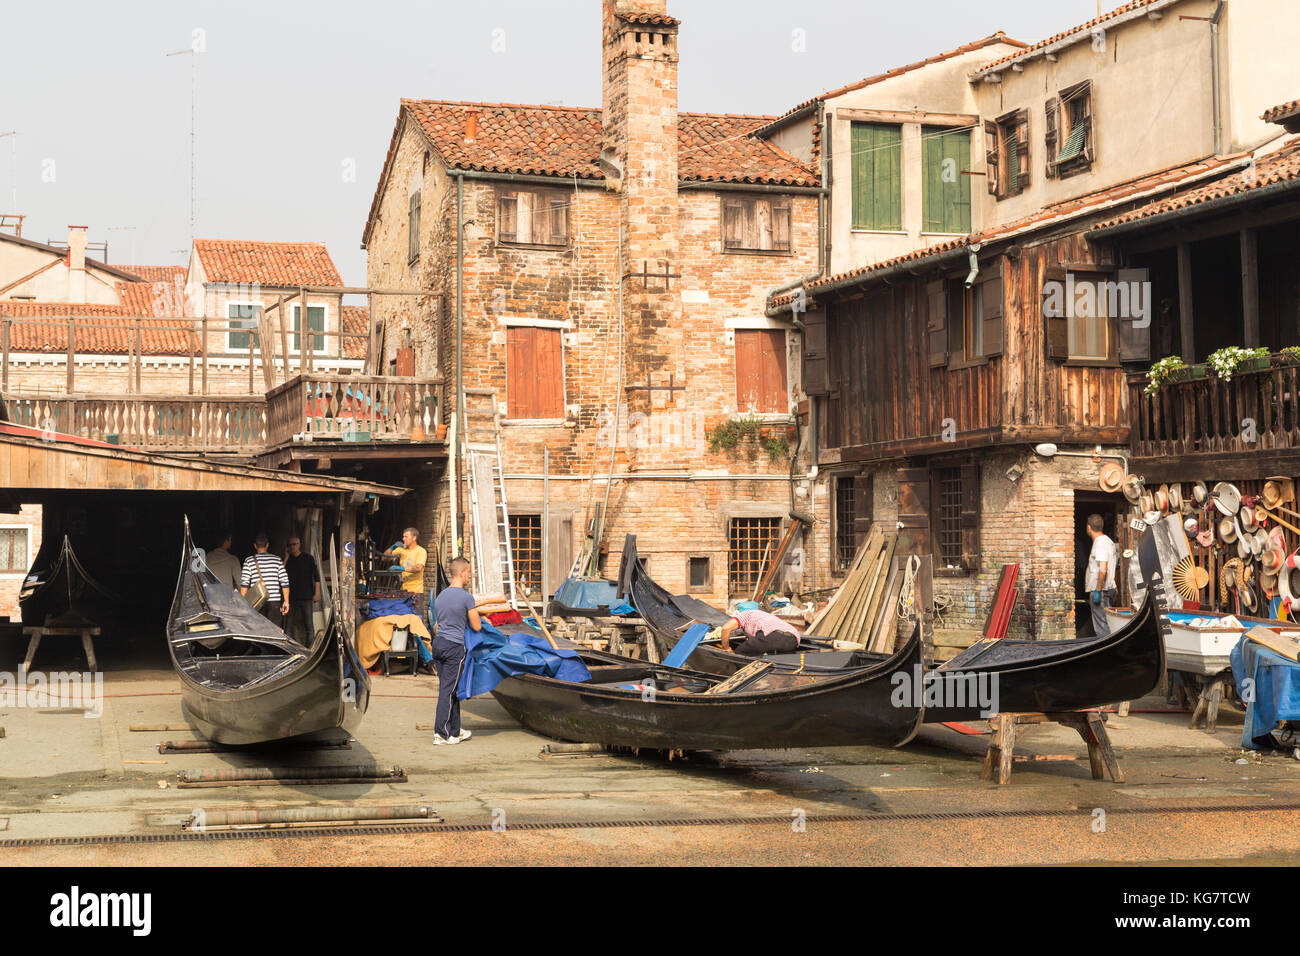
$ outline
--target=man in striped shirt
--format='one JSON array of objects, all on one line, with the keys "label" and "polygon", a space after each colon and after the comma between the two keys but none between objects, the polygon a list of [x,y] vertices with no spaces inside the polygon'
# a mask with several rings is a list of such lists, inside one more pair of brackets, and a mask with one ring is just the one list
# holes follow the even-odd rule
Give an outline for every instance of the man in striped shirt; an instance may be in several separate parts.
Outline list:
[{"label": "man in striped shirt", "polygon": [[264,582],[269,597],[260,610],[265,617],[278,627],[283,629],[285,617],[288,613],[290,596],[287,572],[281,560],[275,555],[268,553],[269,539],[265,532],[259,532],[254,540],[255,554],[246,559],[242,568],[240,586],[241,594],[245,595],[258,579]]}]

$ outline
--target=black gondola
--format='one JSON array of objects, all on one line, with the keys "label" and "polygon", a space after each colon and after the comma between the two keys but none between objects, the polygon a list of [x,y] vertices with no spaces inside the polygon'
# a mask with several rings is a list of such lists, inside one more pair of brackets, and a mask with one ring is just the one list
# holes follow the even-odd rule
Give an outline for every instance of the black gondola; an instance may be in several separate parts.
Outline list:
[{"label": "black gondola", "polygon": [[[935,696],[926,707],[925,722],[944,722],[970,720],[989,715],[990,707],[970,701],[995,701],[994,710],[1007,713],[1075,710],[1143,697],[1156,687],[1165,668],[1165,638],[1170,626],[1163,588],[1149,586],[1162,575],[1153,533],[1148,530],[1139,542],[1138,555],[1148,597],[1124,627],[1108,636],[1055,641],[997,640],[981,641],[923,677],[922,693],[928,687]],[[664,654],[672,648],[691,619],[677,606],[678,599],[650,579],[636,559],[635,540],[625,543],[624,585]],[[777,668],[814,670],[876,666],[882,656],[865,652],[816,651],[815,641],[803,641],[812,646],[806,652],[763,657]],[[702,644],[687,659],[688,666],[719,675],[731,674],[752,660]]]},{"label": "black gondola", "polygon": [[329,619],[325,630],[316,634],[310,648],[287,636],[230,587],[218,581],[202,560],[202,553],[194,547],[186,519],[181,570],[167,625],[168,644],[173,666],[181,681],[183,710],[202,735],[215,742],[230,745],[248,745],[313,735],[321,739],[341,739],[356,730],[369,704],[370,682],[358,659],[347,623],[332,544],[331,553],[335,586],[332,600],[327,583],[321,582]]},{"label": "black gondola", "polygon": [[39,625],[51,620],[66,624],[74,622],[101,623],[124,603],[119,596],[88,573],[75,554],[68,536],[64,535],[58,555],[52,564],[41,567],[40,556],[24,581],[18,598],[23,623]]}]

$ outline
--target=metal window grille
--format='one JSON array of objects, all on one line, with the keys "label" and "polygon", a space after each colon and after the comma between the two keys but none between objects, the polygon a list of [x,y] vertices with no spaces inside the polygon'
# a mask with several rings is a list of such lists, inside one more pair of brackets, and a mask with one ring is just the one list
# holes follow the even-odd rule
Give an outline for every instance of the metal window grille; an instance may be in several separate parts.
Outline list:
[{"label": "metal window grille", "polygon": [[836,554],[836,565],[838,570],[847,570],[851,567],[856,551],[856,538],[854,528],[855,516],[855,481],[853,477],[840,477],[836,483],[836,523],[835,532]]},{"label": "metal window grille", "polygon": [[510,514],[510,528],[512,555],[516,580],[520,588],[529,595],[540,595],[542,590],[542,537],[541,516],[534,514]]},{"label": "metal window grille", "polygon": [[778,543],[781,519],[777,517],[767,518],[731,518],[729,530],[728,574],[730,594],[749,594],[754,590],[764,569],[765,562],[769,560]]},{"label": "metal window grille", "polygon": [[963,553],[961,523],[962,487],[961,468],[938,469],[935,474],[936,508],[936,528],[939,556],[944,566],[953,566],[961,564]]},{"label": "metal window grille", "polygon": [[0,529],[0,572],[24,572],[28,570],[27,565],[28,533],[27,529]]}]

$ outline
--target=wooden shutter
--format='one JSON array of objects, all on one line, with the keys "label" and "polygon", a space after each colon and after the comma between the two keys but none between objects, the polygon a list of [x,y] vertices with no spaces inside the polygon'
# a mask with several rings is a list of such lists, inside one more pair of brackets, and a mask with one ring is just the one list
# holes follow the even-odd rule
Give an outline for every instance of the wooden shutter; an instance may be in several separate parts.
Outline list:
[{"label": "wooden shutter", "polygon": [[760,199],[753,202],[753,225],[752,244],[748,248],[759,250],[769,250],[773,248],[774,236],[774,227],[771,201],[764,199]]},{"label": "wooden shutter", "polygon": [[498,241],[514,242],[518,240],[518,193],[513,191],[503,191],[498,198]]},{"label": "wooden shutter", "polygon": [[1005,325],[1004,304],[1004,284],[1002,270],[1002,260],[1000,256],[977,288],[981,296],[983,356],[1001,355],[1004,349],[1004,329]]},{"label": "wooden shutter", "polygon": [[[964,174],[970,167],[970,134],[968,130],[948,130],[922,126],[923,154],[923,232],[970,233],[971,223],[970,177]],[[945,167],[950,162],[956,171],[955,179],[947,182],[944,178]]]},{"label": "wooden shutter", "polygon": [[727,199],[723,201],[723,241],[724,249],[738,249],[743,247],[744,211],[744,204],[741,200]]},{"label": "wooden shutter", "polygon": [[852,227],[860,229],[901,230],[901,126],[864,123],[852,123],[851,130]]},{"label": "wooden shutter", "polygon": [[1029,115],[1027,110],[1021,110],[1016,114],[1015,123],[1015,132],[1017,145],[1018,178],[1016,183],[1017,191],[1023,191],[1031,183],[1030,164],[1031,153],[1029,139]]},{"label": "wooden shutter", "polygon": [[549,240],[551,244],[561,245],[567,243],[568,237],[568,202],[566,197],[552,197],[549,201]]},{"label": "wooden shutter", "polygon": [[[1148,300],[1146,304],[1148,311],[1144,326],[1138,326],[1130,303],[1130,317],[1111,317],[1118,325],[1119,360],[1123,362],[1146,361],[1151,360],[1151,324],[1154,318],[1154,303]],[[1147,283],[1149,279],[1149,269],[1119,269],[1116,278],[1119,283]]]},{"label": "wooden shutter", "polygon": [[[1060,316],[1049,316],[1045,307],[1047,289],[1040,290],[1040,309],[1045,325],[1048,357],[1057,361],[1066,361],[1069,355],[1068,324],[1065,314],[1067,306],[1063,301]],[[1064,269],[1050,268],[1044,271],[1044,286],[1049,282],[1063,282],[1065,275]]]},{"label": "wooden shutter", "polygon": [[898,468],[898,523],[899,527],[898,554],[925,554],[931,552],[930,529],[930,475],[926,468],[905,468]]},{"label": "wooden shutter", "polygon": [[513,419],[563,419],[563,372],[561,331],[557,329],[522,327],[509,327],[507,331],[507,417]]},{"label": "wooden shutter", "polygon": [[999,175],[1000,131],[998,125],[994,122],[989,121],[985,123],[986,166],[986,181],[988,193],[996,196],[999,192]]},{"label": "wooden shutter", "polygon": [[1083,95],[1085,99],[1084,112],[1084,121],[1087,125],[1087,131],[1085,135],[1085,145],[1084,152],[1087,162],[1091,165],[1095,159],[1095,147],[1096,129],[1093,119],[1093,94],[1090,81],[1088,81],[1086,91]]},{"label": "wooden shutter", "polygon": [[873,485],[872,476],[866,473],[860,473],[853,477],[854,485],[854,533],[855,545],[860,546],[866,539],[874,522],[874,514]]},{"label": "wooden shutter", "polygon": [[962,540],[962,566],[969,571],[977,571],[980,566],[980,511],[981,489],[980,484],[981,470],[979,465],[974,463],[961,466],[961,479],[962,491],[960,520]]},{"label": "wooden shutter", "polygon": [[827,390],[827,322],[824,310],[816,309],[805,314],[802,358],[803,364],[803,391],[809,395],[825,395]]},{"label": "wooden shutter", "polygon": [[789,411],[787,365],[784,329],[756,329],[735,331],[737,396],[738,410],[745,411],[782,413]]},{"label": "wooden shutter", "polygon": [[546,557],[546,575],[543,586],[545,596],[550,597],[562,585],[568,574],[573,562],[573,519],[571,515],[550,514],[548,522],[548,535]]},{"label": "wooden shutter", "polygon": [[421,193],[417,190],[412,193],[409,199],[408,220],[408,261],[413,261],[417,259],[419,254],[419,243],[421,208]]},{"label": "wooden shutter", "polygon": [[791,251],[791,208],[789,204],[772,205],[772,212],[773,250],[782,251]]},{"label": "wooden shutter", "polygon": [[1061,104],[1058,98],[1052,97],[1047,100],[1045,108],[1045,131],[1044,135],[1046,156],[1045,177],[1049,179],[1057,177],[1056,158],[1059,152],[1059,128]]},{"label": "wooden shutter", "polygon": [[940,280],[926,285],[927,313],[927,335],[930,367],[944,366],[949,362],[949,346],[947,312],[947,295],[944,281]]}]

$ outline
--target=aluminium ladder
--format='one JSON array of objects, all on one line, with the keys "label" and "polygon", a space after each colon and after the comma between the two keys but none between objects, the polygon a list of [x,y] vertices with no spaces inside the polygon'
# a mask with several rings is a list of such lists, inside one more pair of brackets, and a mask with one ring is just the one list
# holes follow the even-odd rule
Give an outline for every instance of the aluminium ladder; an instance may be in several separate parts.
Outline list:
[{"label": "aluminium ladder", "polygon": [[[493,390],[488,389],[465,389],[464,429],[473,522],[474,564],[480,594],[503,594],[512,605],[515,599],[515,580],[501,452],[499,415]],[[487,403],[488,408],[474,407]]]}]

